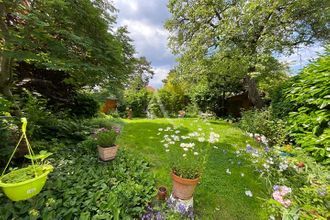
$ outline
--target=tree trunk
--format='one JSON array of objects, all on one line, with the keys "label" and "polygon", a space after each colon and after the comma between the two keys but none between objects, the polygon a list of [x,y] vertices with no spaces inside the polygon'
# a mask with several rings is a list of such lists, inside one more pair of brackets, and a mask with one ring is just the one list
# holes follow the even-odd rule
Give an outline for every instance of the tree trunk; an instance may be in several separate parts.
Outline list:
[{"label": "tree trunk", "polygon": [[[10,88],[11,88],[12,74],[12,59],[4,56],[2,53],[0,56],[0,93],[10,99],[12,98],[12,94]],[[2,38],[3,48],[5,48],[7,41],[9,38],[9,33],[8,28],[6,23],[6,19],[7,15],[6,8],[3,2],[0,2],[0,29],[2,33]]]},{"label": "tree trunk", "polygon": [[221,108],[221,115],[224,116],[225,116],[225,92],[223,89],[222,93]]},{"label": "tree trunk", "polygon": [[4,56],[0,56],[0,93],[4,95],[5,97],[10,99],[12,98],[12,94],[10,88],[11,88],[12,74],[12,59]]},{"label": "tree trunk", "polygon": [[259,109],[262,108],[263,105],[261,97],[258,91],[257,86],[256,80],[252,78],[248,75],[244,78],[245,89],[246,89],[248,93],[248,97],[251,102],[252,102],[255,107]]}]

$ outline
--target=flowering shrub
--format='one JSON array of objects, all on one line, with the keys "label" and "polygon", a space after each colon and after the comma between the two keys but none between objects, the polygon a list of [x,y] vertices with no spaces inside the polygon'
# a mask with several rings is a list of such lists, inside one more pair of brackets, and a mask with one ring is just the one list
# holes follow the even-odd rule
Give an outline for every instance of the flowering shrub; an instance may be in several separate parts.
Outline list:
[{"label": "flowering shrub", "polygon": [[165,150],[169,155],[171,166],[172,172],[181,177],[184,178],[192,179],[200,177],[203,171],[205,163],[207,159],[210,144],[214,144],[219,141],[219,134],[212,131],[206,133],[200,128],[198,128],[198,131],[191,132],[187,134],[181,134],[181,131],[172,127],[167,127],[165,128],[159,128],[159,132],[158,135],[163,135],[163,140],[160,142],[164,145]]},{"label": "flowering shrub", "polygon": [[260,173],[260,176],[266,179],[269,186],[269,198],[265,204],[266,208],[270,215],[270,219],[276,219],[281,217],[285,219],[328,219],[330,216],[328,210],[330,207],[329,201],[330,196],[329,177],[329,168],[316,163],[314,159],[306,155],[302,149],[293,147],[289,145],[278,147],[269,148],[266,144],[267,140],[262,144],[264,149],[254,148],[248,143],[244,152],[237,151],[238,154],[250,159],[253,164],[256,171]]},{"label": "flowering shrub", "polygon": [[[248,132],[255,138],[260,138],[258,137],[266,136],[269,145],[282,144],[285,140],[285,122],[279,119],[275,119],[272,115],[270,110],[266,109],[267,110],[252,110],[246,111],[242,113],[242,117],[239,123],[239,127]],[[259,141],[261,140],[256,139]]]}]

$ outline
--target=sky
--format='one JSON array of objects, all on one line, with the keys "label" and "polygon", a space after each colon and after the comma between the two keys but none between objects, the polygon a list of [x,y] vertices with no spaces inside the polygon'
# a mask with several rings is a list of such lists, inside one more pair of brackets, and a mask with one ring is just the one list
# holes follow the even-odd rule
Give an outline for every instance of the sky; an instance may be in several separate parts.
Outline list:
[{"label": "sky", "polygon": [[[131,33],[129,35],[134,41],[135,48],[137,52],[137,56],[145,56],[150,61],[155,73],[154,77],[150,80],[149,84],[156,88],[160,88],[162,85],[162,80],[165,79],[168,73],[176,64],[174,55],[171,52],[167,45],[168,32],[164,27],[164,22],[171,16],[167,9],[167,0],[113,0],[115,7],[119,10],[117,22],[118,22],[118,26],[127,26],[128,30]],[[315,45],[310,47],[305,47],[295,51],[295,53],[289,56],[280,56],[279,61],[286,62],[289,64],[291,74],[295,74],[312,59],[316,57],[318,53],[321,53],[325,50],[319,45]]]}]

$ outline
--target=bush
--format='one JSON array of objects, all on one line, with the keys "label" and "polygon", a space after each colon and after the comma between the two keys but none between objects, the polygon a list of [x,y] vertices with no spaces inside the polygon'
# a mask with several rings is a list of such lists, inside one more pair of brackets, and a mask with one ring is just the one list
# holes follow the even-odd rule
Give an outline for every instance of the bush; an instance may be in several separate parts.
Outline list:
[{"label": "bush", "polygon": [[126,90],[125,93],[125,104],[124,102],[121,108],[124,112],[127,107],[132,109],[133,115],[133,117],[145,117],[147,112],[147,108],[150,100],[151,98],[151,92],[147,91],[148,90],[144,88],[142,89],[137,91],[133,90]]},{"label": "bush", "polygon": [[250,110],[242,113],[242,117],[238,124],[240,128],[248,132],[253,134],[253,136],[257,135],[261,136],[263,135],[267,138],[269,146],[279,145],[284,143],[286,137],[285,132],[285,123],[281,120],[273,117],[270,110]]},{"label": "bush", "polygon": [[148,115],[149,113],[148,117],[155,118],[163,117],[164,116],[160,105],[162,105],[160,104],[162,103],[158,102],[158,100],[156,95],[154,95],[151,99],[148,105]]},{"label": "bush", "polygon": [[80,118],[90,118],[95,116],[99,110],[100,106],[98,102],[90,95],[86,94],[81,94],[79,93],[74,96],[72,105],[68,105],[67,107],[69,108],[69,112],[72,116]]},{"label": "bush", "polygon": [[174,117],[172,116],[177,117],[179,111],[181,110],[185,110],[185,108],[189,103],[189,97],[184,94],[182,90],[184,89],[182,88],[178,87],[178,91],[174,89],[170,89],[165,86],[165,87],[159,90],[158,92],[158,96],[162,105],[162,106],[168,115]]},{"label": "bush", "polygon": [[198,117],[200,110],[197,104],[195,103],[191,103],[185,108],[186,116],[184,117]]},{"label": "bush", "polygon": [[[330,117],[330,89],[330,58],[329,54],[330,50],[328,47],[326,54],[320,57],[316,62],[312,63],[307,67],[298,75],[292,78],[288,84],[283,89],[279,91],[277,99],[274,100],[272,104],[274,111],[276,114],[287,118],[289,135],[294,139],[296,143],[302,147],[319,161],[329,164],[330,162],[330,157],[329,152],[326,148],[330,146],[330,129],[329,125]],[[283,112],[282,116],[279,112]],[[287,108],[287,110],[282,109]]]},{"label": "bush", "polygon": [[54,167],[54,172],[51,173],[47,182],[43,190],[36,196],[31,199],[25,201],[13,202],[8,199],[2,194],[0,194],[0,213],[1,219],[65,219],[130,219],[137,218],[143,214],[147,205],[155,195],[155,181],[152,175],[149,171],[149,165],[145,161],[138,159],[132,155],[127,153],[122,148],[118,153],[116,159],[110,163],[105,163],[99,162],[95,148],[95,141],[88,139],[82,143],[77,147],[70,148],[64,147],[49,160]]}]

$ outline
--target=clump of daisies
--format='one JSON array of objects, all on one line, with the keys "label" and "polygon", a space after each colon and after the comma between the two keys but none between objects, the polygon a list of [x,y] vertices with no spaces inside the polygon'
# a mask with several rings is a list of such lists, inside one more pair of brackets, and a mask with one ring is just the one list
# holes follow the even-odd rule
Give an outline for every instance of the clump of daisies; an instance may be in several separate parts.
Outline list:
[{"label": "clump of daisies", "polygon": [[211,129],[208,131],[204,130],[200,127],[195,131],[189,133],[185,133],[181,130],[170,126],[166,127],[162,127],[158,129],[158,135],[162,137],[161,143],[169,157],[170,165],[173,173],[183,178],[192,179],[199,178],[202,173],[208,158],[208,153],[210,148],[214,147],[219,140],[220,139],[220,135]]}]

